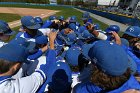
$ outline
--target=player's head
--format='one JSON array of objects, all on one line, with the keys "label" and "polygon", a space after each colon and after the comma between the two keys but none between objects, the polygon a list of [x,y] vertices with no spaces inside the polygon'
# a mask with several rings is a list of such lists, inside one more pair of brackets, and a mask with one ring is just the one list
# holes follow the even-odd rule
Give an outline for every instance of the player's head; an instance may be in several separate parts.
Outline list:
[{"label": "player's head", "polygon": [[54,15],[50,16],[49,19],[50,21],[55,20],[58,18]]},{"label": "player's head", "polygon": [[87,67],[87,65],[89,62],[89,60],[82,54],[81,49],[80,47],[72,47],[68,49],[65,55],[66,62],[70,65],[72,71],[77,72],[82,71],[83,70],[86,65]]},{"label": "player's head", "polygon": [[72,32],[72,33],[67,34],[66,39],[66,43],[67,45],[71,45],[75,43],[77,41],[77,37],[76,33]]},{"label": "player's head", "polygon": [[43,25],[43,21],[41,17],[35,17],[35,19],[36,23],[40,24],[42,26]]},{"label": "player's head", "polygon": [[64,21],[64,16],[61,16],[57,19],[59,19],[59,21]]},{"label": "player's head", "polygon": [[15,31],[12,31],[7,23],[3,21],[0,21],[0,40],[5,41],[9,40],[10,36],[15,34]]},{"label": "player's head", "polygon": [[135,43],[140,40],[140,27],[138,26],[131,26],[127,28],[122,37],[123,38],[127,39],[129,42],[130,46],[134,46]]},{"label": "player's head", "polygon": [[91,82],[98,86],[105,88],[107,90],[111,90],[115,89],[119,87],[130,78],[130,71],[128,67],[128,57],[124,49],[120,46],[116,44],[109,41],[104,41],[103,40],[96,42],[90,49],[88,54],[91,59],[91,61],[94,65],[93,66],[93,71],[91,77]]},{"label": "player's head", "polygon": [[[12,75],[16,73],[19,69],[21,67],[22,63],[27,62],[26,60],[28,55],[26,51],[26,48],[22,46],[15,43],[16,44],[12,43],[8,43],[10,44],[7,44],[0,48],[0,74],[3,75]],[[18,51],[15,51],[16,50]]]},{"label": "player's head", "polygon": [[37,30],[42,26],[39,24],[38,24],[32,16],[25,16],[21,18],[21,23],[23,27],[24,30],[32,37],[33,37],[37,34]]},{"label": "player's head", "polygon": [[88,12],[84,12],[82,15],[82,19],[84,23],[86,23],[90,17],[90,14]]},{"label": "player's head", "polygon": [[42,48],[48,44],[48,40],[47,36],[45,36],[41,35],[43,36],[39,36],[34,40],[36,41],[36,45],[38,48]]},{"label": "player's head", "polygon": [[68,27],[70,29],[74,31],[76,31],[76,25],[74,23],[70,23]]},{"label": "player's head", "polygon": [[72,23],[76,23],[77,21],[77,17],[75,16],[71,16],[69,22]]},{"label": "player's head", "polygon": [[47,88],[49,88],[49,92],[56,93],[70,93],[71,89],[71,81],[72,83],[71,76],[72,78],[71,73],[71,71],[68,64],[64,62],[63,63],[61,59],[58,59],[56,63],[52,68],[51,66],[49,70],[48,71],[49,75],[47,76],[48,80],[49,87]]},{"label": "player's head", "polygon": [[108,33],[112,31],[115,31],[117,34],[120,30],[120,27],[117,25],[110,25],[105,31]]}]

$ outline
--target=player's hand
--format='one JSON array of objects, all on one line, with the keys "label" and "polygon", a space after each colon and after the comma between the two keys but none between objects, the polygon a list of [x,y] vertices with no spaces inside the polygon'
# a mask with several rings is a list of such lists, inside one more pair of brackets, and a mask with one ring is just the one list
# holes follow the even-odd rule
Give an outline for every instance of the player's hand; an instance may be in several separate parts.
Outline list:
[{"label": "player's hand", "polygon": [[50,32],[49,37],[50,49],[55,49],[55,47],[53,46],[55,46],[54,42],[56,38],[57,34],[57,32]]},{"label": "player's hand", "polygon": [[140,43],[138,42],[139,43],[135,43],[135,47],[140,50]]},{"label": "player's hand", "polygon": [[86,23],[88,24],[87,28],[91,34],[94,30],[94,25],[88,22]]},{"label": "player's hand", "polygon": [[53,32],[52,30],[49,34],[49,41],[54,41],[56,39],[57,33],[58,32]]},{"label": "player's hand", "polygon": [[124,93],[140,93],[140,91],[138,90],[132,89],[130,89],[123,92]]},{"label": "player's hand", "polygon": [[111,31],[112,35],[114,38],[116,42],[116,44],[121,45],[121,40],[119,36],[115,31]]}]

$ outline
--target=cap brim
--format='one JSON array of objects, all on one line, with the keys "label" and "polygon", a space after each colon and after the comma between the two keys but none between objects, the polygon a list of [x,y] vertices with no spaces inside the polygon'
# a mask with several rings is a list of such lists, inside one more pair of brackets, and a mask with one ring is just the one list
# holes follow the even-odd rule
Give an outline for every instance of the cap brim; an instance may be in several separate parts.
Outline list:
[{"label": "cap brim", "polygon": [[27,26],[28,29],[38,29],[42,26],[39,24],[37,24],[33,26]]},{"label": "cap brim", "polygon": [[16,32],[11,30],[11,33],[7,33],[4,35],[12,35],[16,34]]},{"label": "cap brim", "polygon": [[124,32],[124,34],[127,34],[133,37],[139,37],[134,35],[133,34],[128,32]]}]

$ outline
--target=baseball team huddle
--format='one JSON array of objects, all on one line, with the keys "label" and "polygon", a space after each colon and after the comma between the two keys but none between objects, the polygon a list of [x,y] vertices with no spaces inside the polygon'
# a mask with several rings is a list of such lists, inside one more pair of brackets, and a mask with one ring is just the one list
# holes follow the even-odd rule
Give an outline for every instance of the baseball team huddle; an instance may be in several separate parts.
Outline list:
[{"label": "baseball team huddle", "polygon": [[[0,93],[140,93],[140,30],[140,26],[131,26],[126,29],[121,37],[117,34],[120,32],[120,27],[114,24],[109,26],[103,31],[98,23],[94,23],[88,12],[84,12],[81,16],[82,24],[79,23],[76,16],[72,16],[66,19],[64,16],[57,16],[53,15],[43,22],[42,17],[23,16],[21,19],[21,26],[17,34],[13,31],[5,21],[0,20]],[[11,36],[16,35],[11,41],[7,42]]]}]

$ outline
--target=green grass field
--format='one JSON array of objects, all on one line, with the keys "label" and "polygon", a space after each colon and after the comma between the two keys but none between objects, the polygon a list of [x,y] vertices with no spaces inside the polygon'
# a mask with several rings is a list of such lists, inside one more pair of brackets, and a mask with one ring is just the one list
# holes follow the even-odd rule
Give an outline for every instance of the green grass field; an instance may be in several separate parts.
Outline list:
[{"label": "green grass field", "polygon": [[11,22],[17,20],[19,20],[21,18],[20,15],[16,14],[6,13],[0,13],[0,20],[3,20],[7,22]]},{"label": "green grass field", "polygon": [[[82,20],[81,19],[82,13],[72,8],[60,6],[42,6],[28,5],[29,6],[25,5],[0,5],[0,7],[14,7],[29,8],[44,9],[58,10],[61,11],[57,13],[56,16],[58,16],[62,15],[66,18],[72,16],[73,15],[77,16],[78,22],[81,23],[82,23]],[[109,25],[107,25],[93,18],[93,22],[95,23],[99,23],[101,27],[101,29],[105,30],[104,29]]]},{"label": "green grass field", "polygon": [[[0,5],[0,7],[13,7],[28,8],[43,9],[58,10],[61,12],[56,13],[56,17],[57,16],[63,15],[66,19],[67,18],[74,15],[77,16],[78,22],[81,24],[83,24],[81,19],[82,13],[83,12],[80,12],[72,8],[60,6],[37,6],[29,5],[31,6],[27,5],[29,6],[23,5]],[[107,27],[109,26],[93,18],[93,22],[96,23],[100,24],[101,29],[103,29],[103,30]],[[12,29],[18,32],[19,27],[17,27],[15,28]],[[46,18],[42,19],[44,20],[48,19]],[[13,36],[12,36],[11,39],[15,37]],[[0,18],[1,20],[1,16],[0,14]],[[4,19],[3,19],[3,20],[7,21]],[[10,18],[12,17],[7,17]],[[18,16],[17,18],[19,18]],[[7,22],[9,22],[8,20]]]}]

